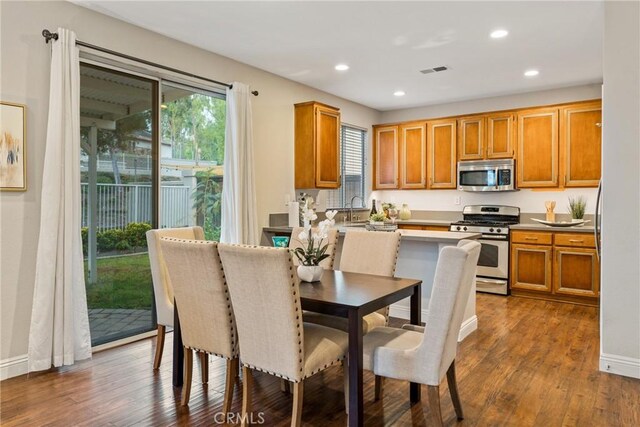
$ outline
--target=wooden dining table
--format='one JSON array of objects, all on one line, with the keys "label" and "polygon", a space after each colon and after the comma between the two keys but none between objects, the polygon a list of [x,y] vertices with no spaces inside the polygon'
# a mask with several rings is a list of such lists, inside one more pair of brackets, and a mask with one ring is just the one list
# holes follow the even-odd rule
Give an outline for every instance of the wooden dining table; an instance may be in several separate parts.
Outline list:
[{"label": "wooden dining table", "polygon": [[[363,379],[363,317],[380,309],[410,296],[410,324],[420,324],[421,306],[421,280],[400,278],[327,270],[318,282],[300,282],[301,308],[305,310],[341,317],[348,319],[348,335],[349,409],[349,426],[362,426],[364,422]],[[177,388],[183,384],[183,351],[177,305],[174,314],[173,365],[173,383]],[[420,402],[420,384],[410,383],[410,403]]]}]

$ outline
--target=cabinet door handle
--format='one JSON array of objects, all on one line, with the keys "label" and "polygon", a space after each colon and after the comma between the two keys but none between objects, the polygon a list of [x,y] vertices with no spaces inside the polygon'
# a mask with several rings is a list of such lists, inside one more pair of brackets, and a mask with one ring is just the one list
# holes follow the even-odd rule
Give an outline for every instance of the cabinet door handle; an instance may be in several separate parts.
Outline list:
[{"label": "cabinet door handle", "polygon": [[525,237],[525,240],[529,240],[536,241],[539,239],[536,237]]},{"label": "cabinet door handle", "polygon": [[572,239],[570,239],[569,242],[574,243],[584,243],[584,240]]}]

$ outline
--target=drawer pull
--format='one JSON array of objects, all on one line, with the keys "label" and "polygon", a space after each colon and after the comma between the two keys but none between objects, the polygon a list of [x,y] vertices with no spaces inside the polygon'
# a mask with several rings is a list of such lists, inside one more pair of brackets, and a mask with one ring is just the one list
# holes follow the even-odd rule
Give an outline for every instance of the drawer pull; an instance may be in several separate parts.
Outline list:
[{"label": "drawer pull", "polygon": [[529,240],[536,241],[539,239],[536,237],[525,237],[525,240]]},{"label": "drawer pull", "polygon": [[573,239],[569,239],[569,242],[574,243],[584,243],[584,240]]}]

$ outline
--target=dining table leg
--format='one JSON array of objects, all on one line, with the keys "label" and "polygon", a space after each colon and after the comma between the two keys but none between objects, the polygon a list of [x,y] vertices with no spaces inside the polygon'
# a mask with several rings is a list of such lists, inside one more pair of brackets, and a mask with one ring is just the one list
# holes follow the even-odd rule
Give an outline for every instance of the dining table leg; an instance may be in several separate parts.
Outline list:
[{"label": "dining table leg", "polygon": [[173,387],[181,387],[183,384],[184,366],[184,350],[182,341],[180,324],[177,306],[174,299],[174,314],[173,337]]},{"label": "dining table leg", "polygon": [[[422,302],[421,285],[419,284],[414,287],[414,291],[410,298],[410,323],[414,325],[421,325],[421,300]],[[420,401],[421,397],[421,384],[412,382],[410,384],[410,401],[412,404]]]},{"label": "dining table leg", "polygon": [[362,315],[358,309],[350,309],[348,317],[349,324],[348,327],[349,334],[348,361],[349,383],[349,402],[348,425],[351,427],[358,427],[363,426],[364,411],[363,410],[364,401],[363,396],[363,338]]}]

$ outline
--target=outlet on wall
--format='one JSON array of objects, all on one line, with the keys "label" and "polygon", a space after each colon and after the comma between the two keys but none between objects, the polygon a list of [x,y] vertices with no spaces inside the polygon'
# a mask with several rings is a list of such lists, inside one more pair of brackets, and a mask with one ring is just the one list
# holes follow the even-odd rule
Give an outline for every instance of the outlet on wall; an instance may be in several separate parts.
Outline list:
[{"label": "outlet on wall", "polygon": [[454,204],[456,205],[460,205],[461,203],[461,196],[455,196],[454,199]]}]

